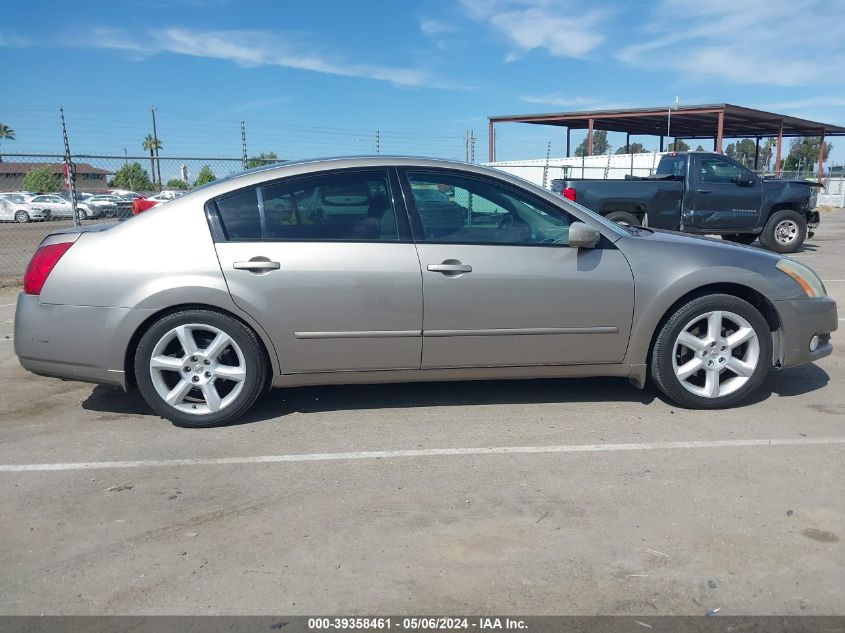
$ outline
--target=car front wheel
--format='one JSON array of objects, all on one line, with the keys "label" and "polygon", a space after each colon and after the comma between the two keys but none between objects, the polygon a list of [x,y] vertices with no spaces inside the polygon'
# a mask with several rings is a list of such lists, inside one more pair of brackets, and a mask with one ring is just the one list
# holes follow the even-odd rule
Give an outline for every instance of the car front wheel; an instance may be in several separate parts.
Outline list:
[{"label": "car front wheel", "polygon": [[772,359],[772,341],[769,326],[759,311],[746,301],[730,295],[716,294],[698,297],[679,307],[664,324],[655,339],[650,366],[652,378],[658,388],[668,397],[685,407],[711,409],[728,407],[738,403],[756,390],[766,377]]},{"label": "car front wheel", "polygon": [[15,221],[19,223],[24,223],[28,222],[30,218],[26,211],[17,211],[15,214]]},{"label": "car front wheel", "polygon": [[232,422],[245,413],[254,403],[266,384],[268,369],[266,354],[260,340],[255,333],[238,320],[213,310],[197,309],[183,311],[165,316],[153,324],[140,339],[135,358],[135,375],[141,394],[152,409],[178,426],[189,427],[212,427]]}]

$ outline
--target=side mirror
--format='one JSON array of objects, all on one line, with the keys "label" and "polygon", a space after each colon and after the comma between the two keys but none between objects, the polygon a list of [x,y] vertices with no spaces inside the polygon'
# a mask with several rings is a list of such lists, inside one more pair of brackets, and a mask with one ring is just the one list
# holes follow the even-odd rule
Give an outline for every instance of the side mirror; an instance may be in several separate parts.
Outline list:
[{"label": "side mirror", "polygon": [[598,242],[601,236],[600,232],[594,228],[582,222],[573,222],[569,228],[569,246],[577,248],[594,248]]},{"label": "side mirror", "polygon": [[735,180],[736,184],[739,186],[753,186],[754,180],[752,177],[744,175],[738,175]]}]

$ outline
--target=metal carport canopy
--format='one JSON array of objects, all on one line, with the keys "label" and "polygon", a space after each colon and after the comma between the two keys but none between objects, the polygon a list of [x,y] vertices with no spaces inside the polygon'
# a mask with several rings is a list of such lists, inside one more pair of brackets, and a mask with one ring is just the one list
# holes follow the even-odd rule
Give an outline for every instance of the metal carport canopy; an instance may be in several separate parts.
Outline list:
[{"label": "metal carport canopy", "polygon": [[489,161],[495,161],[495,143],[494,124],[510,122],[567,127],[567,157],[569,154],[569,129],[588,129],[588,151],[592,146],[592,132],[597,129],[624,133],[629,136],[638,135],[661,136],[661,151],[664,138],[669,131],[672,137],[680,139],[714,138],[714,151],[722,152],[722,138],[753,138],[778,137],[777,163],[779,168],[783,137],[814,136],[845,136],[845,127],[729,104],[710,104],[673,107],[606,110],[494,116],[489,116]]}]

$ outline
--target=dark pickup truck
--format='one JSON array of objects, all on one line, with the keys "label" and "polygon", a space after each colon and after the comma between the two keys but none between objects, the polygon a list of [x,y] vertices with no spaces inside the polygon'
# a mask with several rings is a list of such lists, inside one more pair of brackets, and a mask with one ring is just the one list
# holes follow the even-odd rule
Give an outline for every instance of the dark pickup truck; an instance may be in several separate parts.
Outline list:
[{"label": "dark pickup truck", "polygon": [[570,179],[552,180],[552,190],[597,212],[616,222],[701,234],[719,234],[724,239],[749,245],[758,237],[765,248],[782,254],[797,251],[819,225],[819,213],[815,210],[816,188],[823,185],[808,181],[760,178],[742,165],[723,155],[707,152],[681,152],[663,155],[654,176],[642,177],[627,176],[624,180]]}]

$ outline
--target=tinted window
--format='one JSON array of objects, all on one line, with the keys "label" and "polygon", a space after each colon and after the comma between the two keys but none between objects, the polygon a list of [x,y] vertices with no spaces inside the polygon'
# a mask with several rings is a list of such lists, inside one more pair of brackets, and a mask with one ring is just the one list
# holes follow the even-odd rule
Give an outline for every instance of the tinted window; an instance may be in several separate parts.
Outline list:
[{"label": "tinted window", "polygon": [[267,239],[319,241],[324,240],[379,241],[398,241],[396,217],[387,175],[383,170],[362,172],[338,173],[292,180],[265,186],[262,190],[267,226]]},{"label": "tinted window", "polygon": [[568,244],[570,217],[563,210],[553,210],[540,205],[528,196],[508,187],[499,185],[483,179],[443,173],[410,172],[408,176],[416,207],[424,232],[424,241],[458,243],[494,243],[520,245],[533,244]]},{"label": "tinted window", "polygon": [[700,178],[701,182],[715,183],[736,183],[738,175],[746,179],[750,177],[750,172],[744,168],[732,162],[717,156],[709,156],[701,159],[700,164]]},{"label": "tinted window", "polygon": [[656,171],[656,175],[683,177],[685,176],[686,160],[685,155],[676,155],[674,156],[668,155],[661,158]]},{"label": "tinted window", "polygon": [[250,189],[216,200],[224,232],[228,240],[232,241],[247,240],[260,240],[262,236],[257,194],[255,189]]}]

